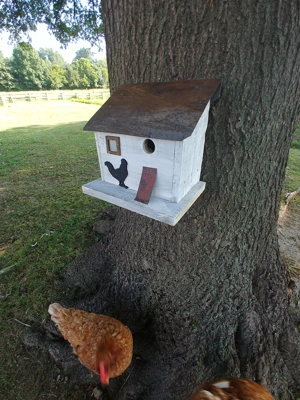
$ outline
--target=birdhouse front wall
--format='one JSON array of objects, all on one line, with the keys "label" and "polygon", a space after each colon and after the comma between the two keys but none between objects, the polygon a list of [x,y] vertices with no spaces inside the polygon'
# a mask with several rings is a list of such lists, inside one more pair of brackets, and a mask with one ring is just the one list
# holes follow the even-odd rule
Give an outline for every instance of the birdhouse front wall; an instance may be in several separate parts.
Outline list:
[{"label": "birdhouse front wall", "polygon": [[[128,175],[125,181],[126,186],[131,189],[137,191],[140,183],[143,167],[157,168],[157,176],[152,194],[152,196],[171,201],[175,201],[177,194],[177,179],[179,179],[179,173],[174,171],[175,165],[174,161],[175,155],[175,150],[177,142],[169,140],[154,139],[150,139],[155,147],[153,153],[151,148],[147,148],[147,139],[141,137],[110,133],[100,132],[95,132],[96,142],[99,160],[101,176],[102,180],[112,184],[119,185],[119,183],[111,174],[105,164],[107,161],[111,163],[115,169],[119,168],[121,164],[121,160],[124,158],[127,162]],[[116,137],[120,139],[120,155],[108,153],[107,148],[107,136],[112,138]],[[126,190],[124,187],[119,190]]]},{"label": "birdhouse front wall", "polygon": [[[153,189],[152,196],[177,203],[189,192],[191,188],[199,182],[201,170],[205,137],[205,132],[207,128],[210,104],[208,103],[205,109],[196,125],[194,130],[190,136],[185,139],[180,141],[160,139],[153,139],[136,136],[125,135],[115,133],[95,132],[96,142],[99,160],[101,176],[102,180],[115,185],[119,185],[119,181],[113,176],[106,163],[111,163],[111,168],[116,169],[120,168],[123,158],[127,163],[128,175],[123,183],[129,188],[135,191],[138,190],[142,175],[143,167],[155,168],[157,171],[156,181]],[[126,190],[123,186],[119,190]]]}]

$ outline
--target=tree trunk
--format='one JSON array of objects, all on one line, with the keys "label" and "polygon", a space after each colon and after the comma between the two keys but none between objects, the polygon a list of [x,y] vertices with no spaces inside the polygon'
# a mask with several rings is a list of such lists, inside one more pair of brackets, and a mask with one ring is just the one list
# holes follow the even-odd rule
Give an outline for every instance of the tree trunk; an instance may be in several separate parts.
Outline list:
[{"label": "tree trunk", "polygon": [[107,239],[77,261],[78,281],[93,282],[100,280],[93,295],[81,301],[88,310],[107,312],[119,317],[133,329],[136,356],[126,375],[121,388],[113,383],[111,391],[118,391],[117,399],[156,400],[186,399],[205,380],[228,376],[241,376],[265,384],[276,397],[289,399],[287,385],[300,385],[300,339],[294,325],[287,312],[289,275],[280,256],[276,230],[280,199],[286,164],[300,99],[299,52],[300,0],[272,0],[220,1],[210,0],[125,0],[103,0],[103,12],[111,90],[115,90],[120,84],[210,78],[221,78],[223,85],[221,97],[211,110],[206,139],[202,180],[207,183],[205,192],[176,226],[172,227],[125,210],[120,210],[112,231]]}]

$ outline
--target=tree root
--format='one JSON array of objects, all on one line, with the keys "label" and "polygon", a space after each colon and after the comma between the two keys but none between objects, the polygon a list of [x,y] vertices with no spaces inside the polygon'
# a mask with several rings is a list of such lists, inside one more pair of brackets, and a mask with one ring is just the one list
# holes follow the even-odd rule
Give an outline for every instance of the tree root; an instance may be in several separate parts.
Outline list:
[{"label": "tree root", "polygon": [[283,217],[284,217],[289,205],[289,204],[294,197],[298,195],[300,195],[300,186],[297,190],[292,192],[286,193],[285,197],[285,201],[284,205],[281,205],[279,213],[279,223]]},{"label": "tree root", "polygon": [[285,204],[288,206],[290,202],[295,196],[300,195],[300,186],[297,190],[286,194],[285,200]]}]

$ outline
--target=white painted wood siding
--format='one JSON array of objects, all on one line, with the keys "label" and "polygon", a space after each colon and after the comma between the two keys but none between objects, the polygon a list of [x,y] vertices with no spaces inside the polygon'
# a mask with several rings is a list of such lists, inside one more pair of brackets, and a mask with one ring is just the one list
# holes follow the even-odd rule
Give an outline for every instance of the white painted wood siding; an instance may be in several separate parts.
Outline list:
[{"label": "white painted wood siding", "polygon": [[130,189],[122,190],[116,185],[105,182],[101,179],[98,179],[82,186],[82,188],[84,193],[89,195],[116,205],[145,216],[168,224],[174,226],[187,211],[201,194],[205,187],[205,183],[200,181],[196,184],[180,202],[176,203],[152,196],[148,205],[135,201],[136,192]]},{"label": "white painted wood siding", "polygon": [[[98,155],[100,162],[101,177],[106,182],[118,185],[118,181],[112,177],[104,163],[107,161],[111,162],[114,168],[119,168],[121,163],[122,158],[126,159],[128,163],[128,176],[124,183],[131,189],[137,191],[140,182],[143,166],[157,168],[157,176],[152,196],[172,201],[174,201],[173,194],[173,186],[175,143],[174,141],[157,139],[151,139],[155,145],[155,151],[152,153],[147,153],[144,149],[144,144],[145,138],[141,138],[133,136],[101,132],[95,132]],[[115,136],[120,137],[121,156],[118,156],[107,153],[105,136]]]},{"label": "white painted wood siding", "polygon": [[[208,103],[191,136],[183,141],[175,141],[156,139],[151,139],[155,145],[155,151],[152,153],[147,153],[144,149],[144,144],[145,138],[120,134],[100,132],[95,133],[96,142],[102,180],[106,182],[118,185],[118,181],[111,175],[108,169],[105,165],[106,160],[111,162],[115,169],[119,168],[121,163],[121,159],[124,158],[128,161],[128,176],[124,183],[131,189],[137,191],[140,181],[143,167],[157,168],[157,176],[152,196],[177,203],[189,192],[191,188],[199,182],[203,155],[205,136],[205,132],[207,128],[210,103]],[[106,136],[115,136],[120,138],[121,155],[118,156],[107,153],[106,142]]]},{"label": "white painted wood siding", "polygon": [[174,175],[178,181],[178,182],[174,188],[174,195],[176,203],[181,200],[200,179],[201,168],[203,156],[205,137],[205,133],[207,128],[209,113],[210,103],[208,103],[191,136],[186,139],[182,142],[176,142],[175,157],[175,168]]}]

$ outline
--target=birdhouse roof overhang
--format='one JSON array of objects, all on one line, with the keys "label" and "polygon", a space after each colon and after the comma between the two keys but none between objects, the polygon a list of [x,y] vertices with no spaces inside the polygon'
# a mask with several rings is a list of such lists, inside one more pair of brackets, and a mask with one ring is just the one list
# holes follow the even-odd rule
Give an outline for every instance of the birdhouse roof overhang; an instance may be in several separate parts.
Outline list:
[{"label": "birdhouse roof overhang", "polygon": [[209,101],[213,102],[219,97],[221,84],[220,80],[215,79],[177,81],[161,83],[129,84],[120,86],[86,124],[84,128],[85,131],[103,132],[115,134],[121,134],[148,138],[181,141],[185,139],[191,135],[197,123],[205,109]]}]

